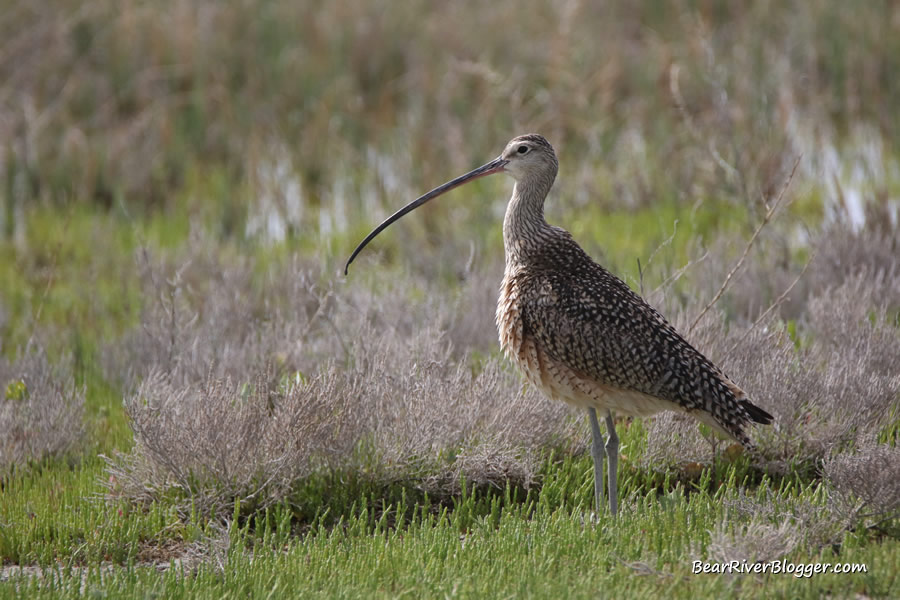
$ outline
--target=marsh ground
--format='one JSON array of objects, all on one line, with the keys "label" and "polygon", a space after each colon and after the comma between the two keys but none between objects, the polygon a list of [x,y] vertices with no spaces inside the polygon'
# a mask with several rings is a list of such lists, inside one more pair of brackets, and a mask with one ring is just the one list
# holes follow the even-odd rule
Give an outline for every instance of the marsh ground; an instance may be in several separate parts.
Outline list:
[{"label": "marsh ground", "polygon": [[[0,596],[385,596],[898,597],[900,464],[900,111],[900,9],[893,3],[789,2],[476,3],[301,1],[13,2],[0,17],[0,284]],[[407,217],[361,256],[347,279],[338,273],[351,248],[376,222],[418,194],[493,157],[509,137],[538,130],[556,145],[562,172],[547,205],[547,219],[570,230],[593,256],[645,295],[776,418],[775,426],[754,431],[759,456],[745,454],[677,415],[620,421],[622,515],[615,521],[594,513],[584,418],[530,390],[498,352],[492,316],[503,258],[500,224],[510,184],[501,177],[482,180]],[[694,562],[865,563],[865,574],[693,574]],[[780,196],[779,209],[742,253]],[[728,279],[720,299],[693,324]]]}]

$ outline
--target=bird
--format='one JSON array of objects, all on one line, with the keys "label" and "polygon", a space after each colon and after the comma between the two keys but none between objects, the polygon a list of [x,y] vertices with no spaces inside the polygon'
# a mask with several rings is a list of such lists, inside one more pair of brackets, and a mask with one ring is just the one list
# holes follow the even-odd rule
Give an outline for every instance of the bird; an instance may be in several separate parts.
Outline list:
[{"label": "bird", "polygon": [[[751,423],[770,424],[774,416],[751,402],[746,393],[707,357],[695,348],[655,309],[623,281],[592,259],[565,229],[547,223],[543,206],[558,174],[558,161],[552,145],[541,135],[533,133],[514,137],[495,159],[428,192],[392,214],[360,242],[345,264],[344,275],[363,248],[392,223],[433,199],[472,180],[501,172],[512,176],[515,185],[503,219],[505,266],[495,315],[501,349],[520,369],[528,381],[549,397],[586,410],[592,437],[591,450],[594,469],[594,498],[597,512],[604,511],[603,463],[606,458],[609,513],[615,518],[618,509],[617,480],[619,442],[613,414],[640,417],[667,410],[686,413],[751,450],[755,449],[746,430]],[[608,436],[604,442],[597,411],[604,416]]]}]

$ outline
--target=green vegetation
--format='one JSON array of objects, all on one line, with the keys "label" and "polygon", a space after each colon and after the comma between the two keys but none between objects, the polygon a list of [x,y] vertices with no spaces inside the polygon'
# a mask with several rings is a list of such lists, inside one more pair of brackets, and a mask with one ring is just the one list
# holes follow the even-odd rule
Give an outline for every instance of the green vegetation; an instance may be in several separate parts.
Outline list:
[{"label": "green vegetation", "polygon": [[[873,544],[866,534],[845,533],[836,545],[812,554],[798,550],[787,559],[803,562],[855,562],[867,564],[869,572],[863,575],[768,576],[763,590],[757,575],[691,575],[692,560],[706,556],[711,542],[698,540],[697,533],[719,520],[732,492],[702,488],[688,494],[680,485],[661,495],[654,490],[632,498],[615,524],[591,524],[581,505],[559,505],[560,498],[571,499],[570,485],[584,479],[591,466],[586,459],[560,465],[538,493],[515,502],[508,491],[489,497],[462,497],[449,508],[416,511],[403,523],[393,520],[399,505],[368,504],[366,508],[355,508],[337,526],[325,527],[315,522],[299,537],[289,528],[291,513],[280,507],[241,526],[236,523],[213,539],[202,537],[194,550],[214,554],[215,560],[192,569],[190,552],[163,573],[133,557],[120,570],[101,567],[77,568],[68,560],[45,572],[42,579],[22,580],[20,591],[36,596],[76,596],[81,588],[91,594],[107,593],[131,597],[160,594],[167,597],[262,596],[271,593],[304,596],[430,596],[494,597],[507,595],[593,597],[599,594],[685,597],[735,594],[747,597],[782,596],[816,598],[824,591],[842,595],[862,591],[873,596],[891,596],[897,588],[895,565],[900,556],[897,544]],[[782,506],[807,501],[822,506],[821,492],[763,481],[756,489],[756,498]],[[165,548],[151,537],[143,546],[146,556]],[[135,541],[140,534],[135,527],[123,530],[124,538]],[[152,520],[160,526],[166,521],[156,515]]]},{"label": "green vegetation", "polygon": [[[376,2],[52,0],[44,6],[17,0],[0,19],[0,597],[238,597],[252,596],[403,597],[900,597],[900,379],[900,111],[898,13],[892,3],[682,3],[412,2],[398,7]],[[754,429],[759,455],[746,454],[674,414],[619,422],[621,518],[593,514],[592,471],[583,416],[529,389],[499,354],[492,317],[503,257],[500,223],[510,183],[499,176],[480,181],[408,216],[361,255],[348,279],[338,275],[351,248],[384,216],[413,197],[494,156],[511,135],[538,130],[555,143],[561,174],[547,205],[548,220],[569,230],[588,252],[642,293],[776,417],[776,427]],[[693,562],[865,563],[866,574],[690,574]],[[763,230],[720,299],[693,329],[691,323],[718,291],[786,181],[785,206]]]}]

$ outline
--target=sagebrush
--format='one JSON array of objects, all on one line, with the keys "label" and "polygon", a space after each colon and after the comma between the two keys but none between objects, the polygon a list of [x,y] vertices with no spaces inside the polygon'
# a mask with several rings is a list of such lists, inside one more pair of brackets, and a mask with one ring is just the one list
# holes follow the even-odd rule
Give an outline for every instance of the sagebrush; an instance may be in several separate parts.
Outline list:
[{"label": "sagebrush", "polygon": [[84,388],[76,385],[70,370],[62,363],[55,366],[50,365],[44,353],[37,348],[24,351],[18,359],[11,362],[0,357],[0,473],[15,465],[21,466],[50,457],[60,457],[77,448],[83,440],[85,429],[83,419],[85,395]]}]

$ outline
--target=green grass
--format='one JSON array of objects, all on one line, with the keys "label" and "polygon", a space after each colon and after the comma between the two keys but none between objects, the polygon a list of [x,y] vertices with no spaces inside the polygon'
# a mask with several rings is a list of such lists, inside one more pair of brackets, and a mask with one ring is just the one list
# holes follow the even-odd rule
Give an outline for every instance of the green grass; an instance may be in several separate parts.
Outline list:
[{"label": "green grass", "polygon": [[[43,475],[27,483],[13,483],[17,510],[57,509],[59,516],[52,529],[38,531],[35,525],[20,537],[42,538],[47,548],[70,546],[75,549],[67,556],[42,555],[33,551],[22,556],[45,566],[44,579],[25,578],[0,586],[0,594],[76,597],[83,582],[90,594],[143,597],[148,594],[169,597],[237,597],[275,595],[341,597],[499,597],[590,597],[626,594],[633,597],[768,597],[784,595],[801,598],[862,594],[874,597],[895,595],[900,586],[895,566],[900,557],[900,540],[879,540],[867,532],[848,532],[833,546],[812,552],[802,546],[785,557],[788,562],[865,563],[869,573],[849,575],[821,574],[805,579],[786,574],[752,575],[691,574],[692,561],[704,557],[710,529],[733,517],[723,506],[732,492],[736,467],[726,468],[732,480],[720,486],[708,476],[689,490],[677,483],[664,492],[654,488],[640,490],[627,485],[623,510],[615,521],[602,514],[594,524],[585,502],[590,496],[590,462],[585,458],[561,462],[549,469],[542,490],[522,496],[512,491],[465,495],[449,506],[408,505],[403,498],[389,506],[361,496],[353,507],[329,526],[324,511],[300,532],[291,528],[292,511],[280,506],[245,522],[234,521],[222,542],[223,571],[208,563],[186,573],[176,563],[164,574],[139,562],[138,547],[178,547],[172,541],[184,536],[202,538],[201,530],[180,525],[159,506],[137,514],[122,506],[87,505],[79,495],[90,491],[95,469],[86,468],[81,475]],[[818,486],[764,481],[754,488],[757,496],[784,508],[801,501],[823,506],[825,499]],[[4,548],[16,545],[19,537],[3,537]],[[97,566],[99,561],[112,561],[119,566],[111,570]],[[47,507],[40,497],[53,500]]]},{"label": "green grass", "polygon": [[167,531],[173,527],[183,529],[164,506],[155,506],[146,511],[135,510],[125,502],[106,502],[102,497],[102,489],[98,482],[104,479],[104,461],[96,457],[71,465],[45,464],[25,473],[14,472],[3,479],[4,502],[0,508],[0,549],[5,563],[50,565],[59,564],[87,564],[109,561],[121,563],[136,555],[142,542],[168,537]]}]

